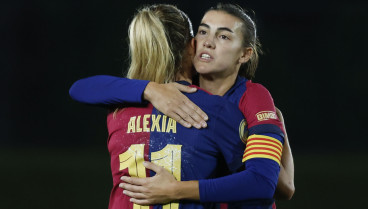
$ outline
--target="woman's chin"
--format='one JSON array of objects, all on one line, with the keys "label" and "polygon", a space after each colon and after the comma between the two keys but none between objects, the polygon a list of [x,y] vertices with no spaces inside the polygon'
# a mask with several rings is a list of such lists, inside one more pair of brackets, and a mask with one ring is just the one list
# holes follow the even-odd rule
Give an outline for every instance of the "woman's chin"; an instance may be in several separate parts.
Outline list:
[{"label": "woman's chin", "polygon": [[209,74],[212,72],[210,69],[206,68],[200,68],[196,69],[197,73],[204,75]]}]

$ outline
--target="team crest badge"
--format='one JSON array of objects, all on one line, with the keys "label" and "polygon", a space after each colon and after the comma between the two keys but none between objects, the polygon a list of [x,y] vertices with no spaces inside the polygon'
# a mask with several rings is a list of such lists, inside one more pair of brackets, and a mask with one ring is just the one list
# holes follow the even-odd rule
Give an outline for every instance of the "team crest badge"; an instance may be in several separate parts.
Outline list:
[{"label": "team crest badge", "polygon": [[248,130],[247,123],[245,119],[243,119],[240,124],[239,127],[239,135],[241,140],[245,143],[246,143],[248,136]]}]

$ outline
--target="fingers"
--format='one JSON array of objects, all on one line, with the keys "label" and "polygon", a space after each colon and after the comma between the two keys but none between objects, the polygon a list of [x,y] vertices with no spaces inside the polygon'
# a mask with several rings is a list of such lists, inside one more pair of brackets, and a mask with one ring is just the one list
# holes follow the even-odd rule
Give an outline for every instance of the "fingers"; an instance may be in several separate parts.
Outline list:
[{"label": "fingers", "polygon": [[161,173],[163,171],[163,167],[157,165],[153,163],[148,161],[144,161],[143,164],[145,167],[146,168],[153,171],[157,174]]},{"label": "fingers", "polygon": [[[183,102],[180,106],[180,108],[184,111],[177,110],[177,114],[185,121],[189,123],[195,127],[199,129],[199,128],[203,128],[207,127],[207,123],[205,121],[209,120],[207,114],[203,111],[195,104],[184,95],[182,94],[177,95],[179,96]],[[196,91],[198,89],[176,83],[172,83],[179,91],[184,92],[191,93]]]},{"label": "fingers", "polygon": [[[188,112],[191,112],[192,115],[194,115],[194,110],[191,110],[186,106],[182,103],[183,104],[175,104],[176,108],[170,108],[172,109],[165,114],[172,118],[180,124],[187,128],[191,128],[193,126],[198,129],[202,128],[207,126],[207,124],[202,118],[198,117],[198,115],[192,117]],[[195,121],[193,118],[193,117],[200,121],[200,122]]]},{"label": "fingers", "polygon": [[131,197],[130,202],[132,202],[139,205],[144,205],[142,206],[147,205],[152,205],[156,203],[150,200],[144,199],[140,199],[132,198]]},{"label": "fingers", "polygon": [[149,179],[150,178],[139,178],[133,177],[123,176],[122,175],[121,180],[129,184],[136,185],[145,185],[143,184],[148,183]]},{"label": "fingers", "polygon": [[196,105],[185,96],[181,91],[188,92],[194,92],[198,89],[176,83],[162,84],[149,83],[146,88],[144,97],[149,101],[160,111],[166,115],[172,118],[179,123],[185,127],[190,128],[192,125],[198,129],[207,127],[206,119],[208,121],[208,116]]},{"label": "fingers", "polygon": [[[175,109],[175,113],[173,113],[177,115],[174,115],[178,118],[177,122],[188,128],[189,128],[193,125],[195,128],[200,129],[201,127],[200,123],[196,122],[192,117],[192,116],[187,113],[192,111],[188,108],[188,107],[183,104],[177,106],[179,107]],[[189,124],[189,126],[185,125],[182,124]]]},{"label": "fingers", "polygon": [[187,128],[190,128],[192,125],[184,120],[179,114],[175,112],[170,112],[172,113],[168,113],[167,115],[172,118],[176,121],[182,125]]},{"label": "fingers", "polygon": [[140,199],[147,199],[147,195],[143,194],[144,193],[139,193],[133,192],[126,190],[124,190],[123,193],[128,196],[133,198]]},{"label": "fingers", "polygon": [[187,97],[186,100],[184,102],[183,110],[195,121],[200,124],[201,127],[203,128],[207,127],[207,123],[206,122],[208,119],[208,117],[206,113],[204,112],[196,105],[190,100]]},{"label": "fingers", "polygon": [[187,93],[193,93],[197,91],[197,88],[193,87],[191,87],[184,85],[174,82],[173,84],[179,91]]},{"label": "fingers", "polygon": [[208,120],[208,116],[195,104],[184,95],[180,93],[182,95],[178,95],[178,99],[176,99],[182,102],[175,102],[176,108],[173,109],[172,112],[176,113],[178,118],[176,121],[183,125],[183,126],[188,127],[188,126],[182,124],[184,123],[188,123],[192,125],[196,128],[198,129],[207,127],[206,119],[207,120]]},{"label": "fingers", "polygon": [[145,194],[139,191],[140,189],[141,191],[140,186],[135,186],[121,183],[119,186],[120,187],[124,189],[123,192],[126,195],[130,197],[130,202],[132,202],[141,205],[148,205],[153,204],[155,203],[151,200],[148,200],[149,197]]},{"label": "fingers", "polygon": [[146,189],[141,186],[138,186],[130,184],[125,183],[121,183],[120,182],[119,187],[125,190],[127,190],[131,192],[139,193],[143,193],[147,192]]}]

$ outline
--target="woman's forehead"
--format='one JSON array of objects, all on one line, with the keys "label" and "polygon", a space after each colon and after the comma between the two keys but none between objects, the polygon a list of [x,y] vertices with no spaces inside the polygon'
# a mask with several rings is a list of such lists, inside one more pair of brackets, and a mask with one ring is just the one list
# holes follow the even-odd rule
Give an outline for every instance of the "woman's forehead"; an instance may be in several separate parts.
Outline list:
[{"label": "woman's forehead", "polygon": [[219,11],[211,10],[213,11],[208,11],[204,16],[201,21],[201,24],[205,24],[209,26],[211,28],[225,28],[223,27],[229,28],[234,31],[238,30],[243,25],[242,20],[234,16],[223,11]]}]

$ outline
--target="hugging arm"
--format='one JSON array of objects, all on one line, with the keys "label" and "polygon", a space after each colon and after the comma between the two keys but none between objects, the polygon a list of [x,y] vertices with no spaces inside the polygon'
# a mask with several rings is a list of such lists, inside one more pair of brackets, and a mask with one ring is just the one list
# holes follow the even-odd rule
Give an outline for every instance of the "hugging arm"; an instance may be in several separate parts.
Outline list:
[{"label": "hugging arm", "polygon": [[[284,139],[281,135],[283,135],[281,129],[277,128],[282,126],[279,121],[275,121],[281,126],[270,125],[262,126],[253,126],[252,131],[256,132],[247,139],[247,147],[243,158],[247,169],[238,173],[220,178],[186,182],[178,182],[172,181],[169,185],[161,184],[164,179],[159,178],[166,175],[160,175],[143,179],[124,177],[125,182],[121,185],[127,195],[133,197],[132,201],[138,204],[148,204],[163,203],[154,198],[156,191],[161,191],[161,197],[165,195],[166,201],[182,199],[192,199],[196,200],[200,199],[201,202],[220,202],[237,201],[253,199],[272,199],[277,184],[280,167],[280,160]],[[252,105],[255,113],[262,111],[258,109],[262,107],[256,103],[257,100],[263,104],[266,98],[268,102],[267,108],[274,109],[274,105],[268,92],[262,87],[257,87],[249,95],[252,99],[244,100],[244,112],[247,113],[249,105]],[[270,157],[266,154],[258,155],[259,152],[272,153],[275,157]],[[261,127],[269,128],[272,133],[258,131],[264,129]],[[260,99],[255,96],[266,95]],[[155,185],[155,186],[148,189],[148,185]],[[168,172],[163,169],[160,172]],[[270,145],[274,147],[269,150]],[[247,104],[248,101],[252,102]],[[253,139],[252,143],[249,142]]]},{"label": "hugging arm", "polygon": [[152,103],[158,110],[172,118],[184,126],[190,128],[192,125],[197,128],[206,127],[206,121],[208,117],[201,109],[187,98],[181,91],[189,93],[195,92],[197,88],[194,88],[176,83],[160,84],[143,80],[130,79],[104,75],[99,75],[77,80],[72,86],[69,91],[70,96],[75,100],[82,103],[95,105],[106,106],[127,103],[139,104],[148,101]]},{"label": "hugging arm", "polygon": [[82,103],[96,105],[113,105],[127,103],[143,103],[142,93],[146,87],[149,81],[141,80],[136,80],[117,77],[113,76],[103,75],[99,75],[95,76],[89,77],[76,81],[69,90],[70,96],[75,100]]},{"label": "hugging arm", "polygon": [[[152,164],[147,168],[151,169],[156,167],[156,176],[146,178],[122,177],[123,183],[119,186],[124,189],[124,193],[134,199],[130,199],[135,203],[144,205],[164,203],[182,199],[199,200],[202,202],[222,202],[239,201],[261,199],[272,199],[276,187],[279,171],[280,157],[269,158],[265,155],[257,155],[258,150],[267,149],[265,143],[275,147],[274,152],[277,155],[281,155],[282,150],[283,138],[281,135],[270,133],[260,133],[251,135],[248,139],[244,153],[245,146],[239,149],[242,143],[239,137],[239,130],[234,128],[234,124],[242,124],[242,116],[235,117],[234,113],[238,114],[241,113],[232,106],[223,107],[215,119],[217,127],[213,127],[213,136],[216,136],[214,143],[223,157],[230,171],[234,172],[240,168],[243,162],[245,165],[246,169],[238,173],[214,179],[204,179],[196,181],[176,181],[169,172],[164,169],[157,169],[158,166]],[[226,123],[231,117],[235,122]],[[255,153],[254,146],[256,147]]]},{"label": "hugging arm", "polygon": [[[199,200],[202,202],[221,202],[240,201],[254,199],[271,199],[275,191],[279,169],[279,164],[273,160],[261,158],[254,158],[246,161],[246,170],[220,178],[195,181],[176,181],[174,177],[165,169],[152,163],[145,162],[146,168],[154,170],[157,174],[153,177],[143,178],[129,177],[125,176],[121,178],[124,182],[119,185],[124,189],[124,194],[132,197],[131,201],[137,204],[143,205],[158,204],[163,204],[172,201],[184,199]],[[282,140],[282,138],[274,134],[264,134],[269,136],[277,138],[277,140]]]},{"label": "hugging arm", "polygon": [[[147,178],[137,178],[123,177],[122,180],[126,181],[119,186],[125,189],[125,194],[132,197],[132,202],[143,205],[166,203],[171,201],[183,199],[200,200],[204,202],[209,201],[225,201],[244,200],[254,198],[270,198],[275,190],[275,185],[277,181],[276,191],[274,197],[278,199],[290,199],[295,191],[294,184],[294,169],[293,160],[285,128],[284,121],[281,111],[276,108],[276,111],[280,120],[284,124],[285,135],[280,168],[279,178],[274,178],[273,181],[264,176],[260,175],[256,170],[263,169],[268,169],[267,173],[272,173],[272,166],[277,166],[274,162],[266,159],[254,159],[247,164],[247,170],[228,176],[216,179],[203,180],[199,181],[187,181],[179,182],[167,171],[161,167],[152,163],[146,162],[147,168],[156,171],[156,176]],[[270,163],[274,163],[271,166],[263,163]],[[274,167],[273,170],[278,169]]]}]

